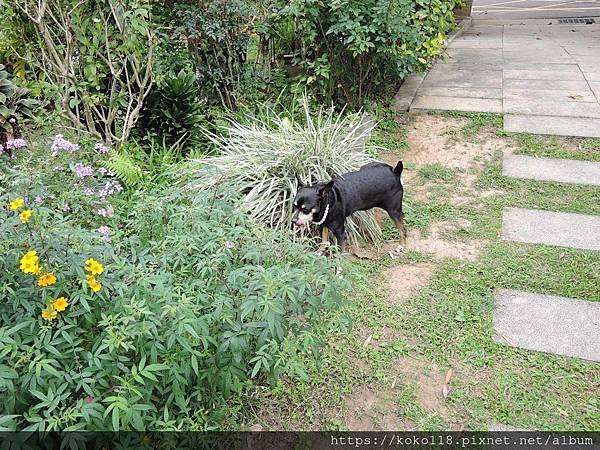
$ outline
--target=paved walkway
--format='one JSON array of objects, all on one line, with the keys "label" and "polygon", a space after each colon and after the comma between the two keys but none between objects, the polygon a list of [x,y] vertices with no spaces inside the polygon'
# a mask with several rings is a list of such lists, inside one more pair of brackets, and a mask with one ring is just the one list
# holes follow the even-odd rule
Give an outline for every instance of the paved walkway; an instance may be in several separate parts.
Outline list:
[{"label": "paved walkway", "polygon": [[543,18],[585,18],[589,17],[600,16],[600,3],[596,0],[474,0],[473,4],[472,13],[472,18],[499,19],[520,19]]},{"label": "paved walkway", "polygon": [[[495,340],[506,345],[600,362],[600,301],[592,301],[508,290],[502,290],[496,293],[496,307],[494,315]],[[502,239],[533,244],[541,244],[600,251],[600,216],[555,212],[518,208],[506,208],[503,215]],[[600,163],[547,158],[533,158],[516,155],[507,155],[503,162],[503,174],[507,176],[549,181],[596,185],[600,183]],[[567,169],[561,172],[560,167]]]},{"label": "paved walkway", "polygon": [[423,80],[409,110],[447,110],[504,113],[504,127],[506,131],[542,134],[600,137],[600,18],[593,24],[560,24],[553,19],[507,22],[474,20],[471,27],[448,46],[446,58],[437,62]]}]

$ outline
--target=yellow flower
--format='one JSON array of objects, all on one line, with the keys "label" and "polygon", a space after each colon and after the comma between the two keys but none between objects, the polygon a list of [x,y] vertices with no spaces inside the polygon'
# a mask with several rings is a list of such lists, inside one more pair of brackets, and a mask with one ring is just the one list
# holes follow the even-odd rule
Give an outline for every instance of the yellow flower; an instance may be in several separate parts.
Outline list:
[{"label": "yellow flower", "polygon": [[53,307],[55,311],[61,312],[65,310],[69,304],[67,298],[63,297],[59,297],[52,303],[52,307]]},{"label": "yellow flower", "polygon": [[102,264],[92,258],[86,260],[85,270],[89,272],[93,275],[99,275],[103,273],[104,269]]},{"label": "yellow flower", "polygon": [[97,293],[101,290],[102,286],[93,275],[87,275],[86,278],[87,282],[89,286],[93,291]]},{"label": "yellow flower", "polygon": [[37,251],[33,250],[28,252],[22,257],[21,262],[30,260],[34,262],[36,262],[40,259],[39,258],[37,255]]},{"label": "yellow flower", "polygon": [[58,314],[56,310],[53,308],[48,308],[43,310],[41,314],[42,318],[50,322],[51,322],[56,318]]},{"label": "yellow flower", "polygon": [[50,273],[46,273],[42,275],[38,278],[38,285],[42,287],[44,287],[52,285],[56,283],[56,279],[55,275],[51,272]]},{"label": "yellow flower", "polygon": [[21,258],[20,263],[20,270],[25,273],[32,274],[38,274],[42,271],[38,264],[39,258],[36,251],[34,250],[28,252]]},{"label": "yellow flower", "polygon": [[30,209],[22,211],[19,215],[20,219],[21,219],[22,223],[27,223],[32,215],[33,213],[34,212]]},{"label": "yellow flower", "polygon": [[23,206],[24,202],[23,198],[21,197],[19,197],[14,200],[8,203],[11,210],[15,210],[20,208]]}]

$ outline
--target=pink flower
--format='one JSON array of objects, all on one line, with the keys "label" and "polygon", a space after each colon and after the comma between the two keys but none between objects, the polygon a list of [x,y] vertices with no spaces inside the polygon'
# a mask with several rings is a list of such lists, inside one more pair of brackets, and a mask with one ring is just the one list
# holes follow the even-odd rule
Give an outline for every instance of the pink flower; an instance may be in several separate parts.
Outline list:
[{"label": "pink flower", "polygon": [[8,140],[5,144],[5,149],[8,150],[15,149],[19,149],[27,146],[26,140],[18,138],[16,139]]},{"label": "pink flower", "polygon": [[97,213],[102,216],[105,217],[112,217],[112,216],[114,212],[111,205],[109,205],[105,208],[101,208],[97,210]]},{"label": "pink flower", "polygon": [[44,200],[43,197],[42,197],[38,195],[34,199],[35,203],[39,205],[43,203]]},{"label": "pink flower", "polygon": [[112,241],[110,237],[110,235],[111,231],[109,227],[105,225],[104,225],[100,227],[99,227],[98,231],[102,236],[102,241],[105,243],[111,243]]},{"label": "pink flower", "polygon": [[94,149],[97,151],[101,154],[108,154],[110,150],[109,148],[102,143],[99,142],[95,144]]},{"label": "pink flower", "polygon": [[53,156],[57,156],[60,151],[65,151],[71,153],[77,152],[81,147],[77,144],[72,143],[64,138],[61,134],[55,135],[55,137],[51,146],[52,154]]},{"label": "pink flower", "polygon": [[88,166],[84,166],[82,163],[79,163],[75,164],[75,171],[77,176],[82,179],[88,176],[93,176],[93,171],[92,167]]}]

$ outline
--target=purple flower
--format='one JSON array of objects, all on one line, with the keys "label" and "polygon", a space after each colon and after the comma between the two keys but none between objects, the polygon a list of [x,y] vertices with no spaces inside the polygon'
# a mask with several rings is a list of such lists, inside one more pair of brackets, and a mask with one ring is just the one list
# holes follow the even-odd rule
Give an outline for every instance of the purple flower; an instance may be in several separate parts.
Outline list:
[{"label": "purple flower", "polygon": [[109,227],[105,225],[104,225],[100,227],[99,227],[98,231],[102,236],[102,241],[105,243],[110,243],[113,241],[110,237],[110,235],[111,231]]},{"label": "purple flower", "polygon": [[101,208],[97,210],[97,213],[102,216],[105,217],[112,217],[112,216],[114,212],[111,206],[109,205],[105,208]]},{"label": "purple flower", "polygon": [[84,166],[82,163],[78,163],[76,164],[75,165],[75,171],[77,176],[82,179],[86,177],[87,176],[93,176],[93,171],[92,167],[88,166]]},{"label": "purple flower", "polygon": [[43,197],[42,197],[38,195],[34,199],[35,203],[39,205],[43,203],[44,200]]},{"label": "purple flower", "polygon": [[5,149],[8,150],[15,149],[19,149],[27,146],[26,140],[18,138],[16,139],[8,140],[5,144]]},{"label": "purple flower", "polygon": [[110,150],[109,148],[102,143],[99,142],[95,144],[94,149],[97,151],[101,154],[108,154]]},{"label": "purple flower", "polygon": [[65,212],[67,212],[71,210],[70,206],[69,205],[65,203],[65,204],[62,209]]},{"label": "purple flower", "polygon": [[55,135],[55,137],[51,146],[52,154],[53,156],[57,156],[60,151],[65,151],[71,153],[77,152],[81,147],[77,144],[72,143],[64,138],[61,134]]},{"label": "purple flower", "polygon": [[85,188],[84,190],[84,194],[88,196],[93,196],[94,194],[94,193],[93,189],[89,188]]},{"label": "purple flower", "polygon": [[103,167],[101,167],[97,169],[97,172],[101,174],[102,175],[104,175],[109,171]]},{"label": "purple flower", "polygon": [[64,166],[60,165],[57,165],[52,168],[53,171],[64,171]]},{"label": "purple flower", "polygon": [[120,192],[124,189],[118,181],[108,181],[102,189],[98,193],[99,198],[102,202],[106,202],[108,196],[110,196]]}]

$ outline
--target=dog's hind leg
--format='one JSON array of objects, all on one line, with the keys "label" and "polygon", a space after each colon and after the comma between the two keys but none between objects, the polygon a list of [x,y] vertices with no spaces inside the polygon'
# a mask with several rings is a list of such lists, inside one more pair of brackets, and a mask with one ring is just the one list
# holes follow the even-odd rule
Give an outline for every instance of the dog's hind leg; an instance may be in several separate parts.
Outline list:
[{"label": "dog's hind leg", "polygon": [[389,206],[385,208],[388,214],[399,231],[400,237],[400,242],[403,247],[406,243],[407,232],[404,223],[404,215],[402,210],[401,197],[400,198],[400,202]]}]

